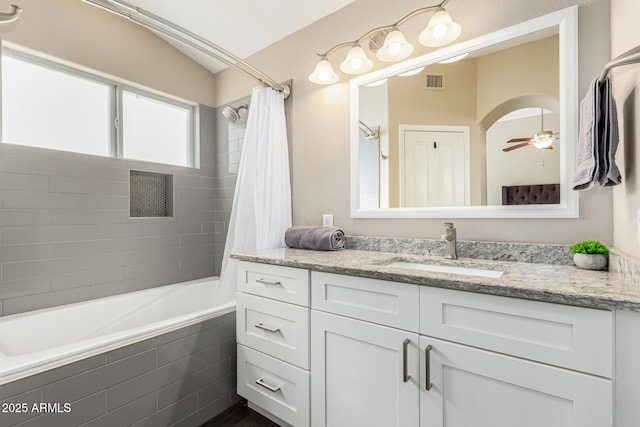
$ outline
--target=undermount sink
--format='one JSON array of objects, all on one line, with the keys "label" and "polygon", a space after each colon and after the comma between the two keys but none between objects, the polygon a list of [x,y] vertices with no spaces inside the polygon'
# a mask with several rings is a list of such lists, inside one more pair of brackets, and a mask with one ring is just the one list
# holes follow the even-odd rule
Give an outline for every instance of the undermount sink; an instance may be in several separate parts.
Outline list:
[{"label": "undermount sink", "polygon": [[503,272],[498,270],[485,269],[479,268],[465,267],[454,265],[443,265],[401,261],[396,261],[385,264],[385,266],[401,269],[412,270],[446,273],[460,275],[493,278],[498,278],[502,276]]}]

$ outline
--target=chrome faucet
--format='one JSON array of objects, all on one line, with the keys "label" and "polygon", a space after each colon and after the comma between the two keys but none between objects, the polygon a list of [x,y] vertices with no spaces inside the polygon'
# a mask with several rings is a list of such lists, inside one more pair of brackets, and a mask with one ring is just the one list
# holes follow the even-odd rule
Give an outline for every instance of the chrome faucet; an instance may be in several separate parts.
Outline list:
[{"label": "chrome faucet", "polygon": [[444,257],[447,259],[458,259],[456,248],[456,230],[452,222],[445,222],[445,232],[441,238],[445,243],[445,253]]}]

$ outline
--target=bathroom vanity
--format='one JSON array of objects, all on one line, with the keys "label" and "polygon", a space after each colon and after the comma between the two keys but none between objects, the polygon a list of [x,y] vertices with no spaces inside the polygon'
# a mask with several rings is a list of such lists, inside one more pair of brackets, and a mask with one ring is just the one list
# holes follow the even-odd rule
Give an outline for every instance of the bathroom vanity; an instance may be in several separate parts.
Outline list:
[{"label": "bathroom vanity", "polygon": [[[285,249],[233,256],[239,261],[237,311],[238,393],[279,420],[295,426],[440,426],[444,427],[559,426],[603,427],[628,425],[623,402],[615,400],[617,381],[630,383],[627,367],[632,365],[633,351],[622,350],[626,344],[615,339],[617,328],[632,329],[640,307],[640,296],[609,272],[582,271],[570,266],[470,260],[447,262],[439,258],[353,250],[330,253]],[[419,265],[459,268],[448,272],[419,269]]]}]

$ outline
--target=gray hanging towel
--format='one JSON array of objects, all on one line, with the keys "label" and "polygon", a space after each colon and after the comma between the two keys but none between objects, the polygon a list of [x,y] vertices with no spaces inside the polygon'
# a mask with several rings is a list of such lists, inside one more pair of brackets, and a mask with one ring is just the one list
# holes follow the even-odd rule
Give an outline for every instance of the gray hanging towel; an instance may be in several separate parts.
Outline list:
[{"label": "gray hanging towel", "polygon": [[621,174],[615,162],[615,155],[619,141],[617,110],[611,91],[610,79],[606,78],[601,82],[597,76],[592,82],[586,95],[580,104],[580,125],[578,142],[577,167],[573,183],[573,190],[586,190],[591,188],[597,183],[604,186],[612,186],[621,183]]},{"label": "gray hanging towel", "polygon": [[578,139],[577,162],[577,168],[574,176],[573,187],[574,190],[587,190],[594,186],[599,169],[598,161],[599,155],[598,138],[596,137],[600,114],[599,101],[600,94],[598,78],[595,78],[590,85],[586,95],[580,103],[580,122]]},{"label": "gray hanging towel", "polygon": [[617,112],[615,101],[613,98],[611,84],[610,80],[607,77],[601,85],[601,100],[606,112],[604,133],[602,138],[605,142],[604,153],[604,160],[605,168],[598,182],[604,186],[613,186],[621,183],[621,175],[618,167],[615,162],[615,155],[619,141],[619,136]]}]

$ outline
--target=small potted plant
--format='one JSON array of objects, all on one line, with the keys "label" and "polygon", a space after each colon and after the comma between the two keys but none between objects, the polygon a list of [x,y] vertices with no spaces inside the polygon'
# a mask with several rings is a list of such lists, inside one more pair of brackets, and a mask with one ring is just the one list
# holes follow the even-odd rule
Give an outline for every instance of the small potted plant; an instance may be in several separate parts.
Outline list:
[{"label": "small potted plant", "polygon": [[606,269],[608,260],[609,248],[598,240],[585,240],[575,243],[571,248],[571,253],[574,257],[574,262],[577,267],[592,270],[601,270]]}]

